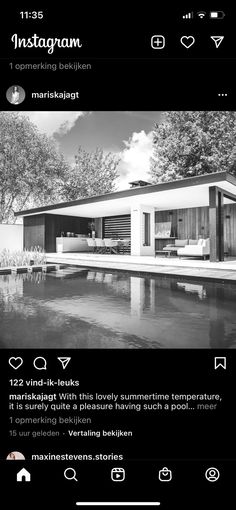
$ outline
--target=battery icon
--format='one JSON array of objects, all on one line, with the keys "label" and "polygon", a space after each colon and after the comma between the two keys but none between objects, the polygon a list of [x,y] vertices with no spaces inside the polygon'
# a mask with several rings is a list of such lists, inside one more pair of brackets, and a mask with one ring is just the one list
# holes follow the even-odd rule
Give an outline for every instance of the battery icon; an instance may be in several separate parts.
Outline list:
[{"label": "battery icon", "polygon": [[223,19],[225,17],[225,13],[222,11],[211,11],[210,14],[210,19]]}]

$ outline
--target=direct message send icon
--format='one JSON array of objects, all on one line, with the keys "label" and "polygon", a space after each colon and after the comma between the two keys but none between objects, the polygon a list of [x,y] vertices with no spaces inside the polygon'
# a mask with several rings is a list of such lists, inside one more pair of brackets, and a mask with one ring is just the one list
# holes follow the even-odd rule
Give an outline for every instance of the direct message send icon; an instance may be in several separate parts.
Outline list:
[{"label": "direct message send icon", "polygon": [[211,38],[215,44],[215,47],[218,48],[219,48],[220,45],[224,39],[224,36],[211,36]]},{"label": "direct message send icon", "polygon": [[64,369],[65,369],[71,360],[71,357],[57,357],[57,359],[61,362],[63,370]]}]

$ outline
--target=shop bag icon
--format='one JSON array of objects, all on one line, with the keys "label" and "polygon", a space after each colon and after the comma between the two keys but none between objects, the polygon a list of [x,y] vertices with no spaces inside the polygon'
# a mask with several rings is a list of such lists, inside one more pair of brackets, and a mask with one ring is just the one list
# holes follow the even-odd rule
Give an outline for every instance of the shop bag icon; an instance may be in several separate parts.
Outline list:
[{"label": "shop bag icon", "polygon": [[166,467],[164,467],[160,470],[158,475],[159,481],[164,482],[170,482],[172,479],[172,471]]}]

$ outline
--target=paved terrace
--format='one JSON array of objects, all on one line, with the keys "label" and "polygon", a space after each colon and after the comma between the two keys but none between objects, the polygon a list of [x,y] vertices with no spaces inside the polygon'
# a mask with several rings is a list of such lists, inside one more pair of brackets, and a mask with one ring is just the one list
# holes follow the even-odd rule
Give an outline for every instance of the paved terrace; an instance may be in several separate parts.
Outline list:
[{"label": "paved terrace", "polygon": [[177,276],[182,276],[191,279],[195,278],[200,279],[218,281],[236,282],[236,259],[228,258],[223,262],[211,262],[198,259],[181,259],[173,256],[168,258],[160,256],[156,257],[141,256],[119,255],[84,253],[47,253],[47,263],[57,263],[87,267],[138,272],[139,273],[153,273],[162,275]]}]

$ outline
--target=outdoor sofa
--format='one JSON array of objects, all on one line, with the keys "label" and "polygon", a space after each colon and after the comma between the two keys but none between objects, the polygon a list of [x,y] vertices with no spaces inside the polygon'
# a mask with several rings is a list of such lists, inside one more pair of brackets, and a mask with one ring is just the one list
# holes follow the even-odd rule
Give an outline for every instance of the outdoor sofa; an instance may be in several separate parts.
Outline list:
[{"label": "outdoor sofa", "polygon": [[168,244],[162,248],[165,251],[177,252],[179,248],[183,248],[187,245],[197,245],[198,241],[199,240],[191,239],[175,239],[174,243],[170,244]]},{"label": "outdoor sofa", "polygon": [[180,257],[203,257],[204,259],[210,255],[210,242],[209,238],[205,239],[199,239],[195,245],[191,245],[189,244],[184,247],[178,249],[176,254]]}]

